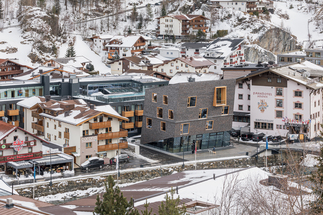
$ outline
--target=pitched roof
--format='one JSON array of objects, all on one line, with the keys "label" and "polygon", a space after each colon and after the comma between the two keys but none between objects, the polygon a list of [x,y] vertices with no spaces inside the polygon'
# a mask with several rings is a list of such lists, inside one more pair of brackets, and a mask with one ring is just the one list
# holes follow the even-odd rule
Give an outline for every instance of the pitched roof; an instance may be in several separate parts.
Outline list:
[{"label": "pitched roof", "polygon": [[6,123],[2,121],[0,121],[0,140],[7,136],[9,134],[16,129],[16,126],[14,126],[8,123]]},{"label": "pitched roof", "polygon": [[0,59],[0,65],[3,64],[3,63],[8,61],[21,66],[24,67],[31,69],[33,69],[31,67],[24,65],[18,63],[8,59]]},{"label": "pitched roof", "polygon": [[129,48],[133,46],[136,42],[137,40],[141,38],[145,40],[147,40],[144,37],[140,36],[116,36],[112,37],[110,41],[116,40],[120,42],[122,44],[107,44],[106,47],[120,47]]},{"label": "pitched roof", "polygon": [[169,83],[170,84],[186,83],[189,82],[189,79],[192,78],[194,79],[194,82],[211,81],[216,80],[220,80],[220,76],[218,74],[212,73],[204,73],[198,74],[181,72],[177,72],[171,79]]},{"label": "pitched roof", "polygon": [[270,72],[274,73],[278,75],[294,81],[300,84],[315,90],[323,88],[323,85],[318,78],[310,78],[310,74],[315,74],[315,77],[320,76],[318,77],[323,77],[323,68],[319,67],[311,62],[305,61],[306,62],[292,64],[274,68],[267,68],[250,73],[237,79],[237,81],[243,80],[247,78],[251,78],[258,75],[263,73]]},{"label": "pitched roof", "polygon": [[[217,54],[218,55],[213,57],[220,58],[224,58],[230,55],[234,50],[238,49],[240,44],[245,40],[243,39],[238,39],[222,38],[218,38],[209,44],[206,51],[213,51],[217,53]],[[209,56],[204,56],[207,57]]]},{"label": "pitched roof", "polygon": [[209,43],[203,42],[193,42],[195,43],[191,42],[185,42],[187,43],[183,43],[181,46],[183,47],[195,49],[198,49],[206,47],[210,44]]},{"label": "pitched roof", "polygon": [[176,58],[179,60],[195,68],[204,67],[208,67],[214,65],[214,63],[210,61],[203,57],[197,56],[193,56],[195,57],[184,57]]},{"label": "pitched roof", "polygon": [[147,75],[150,76],[154,76],[155,74],[163,76],[168,78],[170,79],[172,78],[165,73],[151,70],[140,70],[130,69],[124,74],[130,74],[134,73]]}]

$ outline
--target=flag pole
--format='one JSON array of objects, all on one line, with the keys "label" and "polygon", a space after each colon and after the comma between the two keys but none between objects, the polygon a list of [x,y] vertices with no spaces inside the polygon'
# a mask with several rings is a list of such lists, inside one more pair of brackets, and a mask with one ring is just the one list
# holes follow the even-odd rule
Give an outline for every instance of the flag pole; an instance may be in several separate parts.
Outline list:
[{"label": "flag pole", "polygon": [[267,156],[268,142],[268,137],[266,137],[266,171],[267,169]]}]

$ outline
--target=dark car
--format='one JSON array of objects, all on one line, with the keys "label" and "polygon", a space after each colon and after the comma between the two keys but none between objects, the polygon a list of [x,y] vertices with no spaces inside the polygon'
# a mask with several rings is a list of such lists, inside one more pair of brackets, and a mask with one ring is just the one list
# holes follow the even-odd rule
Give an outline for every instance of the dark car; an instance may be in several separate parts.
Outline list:
[{"label": "dark car", "polygon": [[240,136],[240,130],[238,130],[232,129],[231,131],[230,129],[230,134],[232,137],[236,137]]},{"label": "dark car", "polygon": [[273,136],[271,135],[267,136],[268,137],[265,136],[263,137],[263,141],[266,142],[266,138],[268,138],[268,142],[271,141],[273,141]]},{"label": "dark car", "polygon": [[81,164],[81,170],[87,170],[87,171],[91,169],[97,168],[101,168],[100,169],[104,166],[104,160],[101,158],[95,157],[91,157],[93,158],[89,158],[88,160]]},{"label": "dark car", "polygon": [[[118,154],[119,162],[120,163],[124,163],[122,162],[126,163],[124,162],[129,162],[129,156],[126,154],[120,154],[119,156]],[[114,157],[110,159],[110,164],[116,164],[117,160],[117,156]]]},{"label": "dark car", "polygon": [[253,133],[245,133],[241,135],[241,140],[244,141],[248,141],[252,139]]},{"label": "dark car", "polygon": [[273,142],[281,142],[283,140],[281,136],[274,136],[272,139]]},{"label": "dark car", "polygon": [[258,133],[260,134],[255,134],[252,136],[252,140],[256,142],[262,141],[264,136],[266,135],[263,133]]}]

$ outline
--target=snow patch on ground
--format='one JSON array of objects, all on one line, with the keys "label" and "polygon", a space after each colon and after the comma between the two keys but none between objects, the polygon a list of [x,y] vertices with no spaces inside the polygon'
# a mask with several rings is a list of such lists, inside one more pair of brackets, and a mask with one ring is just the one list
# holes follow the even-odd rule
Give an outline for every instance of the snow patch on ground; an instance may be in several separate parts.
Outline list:
[{"label": "snow patch on ground", "polygon": [[317,161],[318,156],[310,154],[307,154],[303,161],[302,160],[301,165],[305,166],[306,167],[313,167],[319,164],[318,159]]}]

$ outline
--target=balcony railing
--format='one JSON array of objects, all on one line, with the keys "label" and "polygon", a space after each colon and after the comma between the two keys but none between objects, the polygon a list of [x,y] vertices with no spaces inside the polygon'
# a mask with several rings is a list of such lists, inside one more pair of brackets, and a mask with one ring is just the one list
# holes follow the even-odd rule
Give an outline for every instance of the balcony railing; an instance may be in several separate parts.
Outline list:
[{"label": "balcony railing", "polygon": [[0,117],[3,117],[4,115],[4,111],[0,111]]},{"label": "balcony railing", "polygon": [[136,121],[135,123],[135,127],[140,128],[142,127],[142,121]]},{"label": "balcony railing", "polygon": [[32,123],[32,129],[34,129],[38,131],[44,132],[44,127],[41,125],[34,123]]},{"label": "balcony railing", "polygon": [[143,116],[143,110],[136,110],[135,113],[136,116]]},{"label": "balcony railing", "polygon": [[112,132],[100,134],[98,134],[98,140],[112,139],[117,138],[127,137],[128,135],[128,131],[126,130],[122,130],[118,132]]},{"label": "balcony railing", "polygon": [[66,139],[70,139],[69,135],[70,136],[69,134],[71,133],[67,132],[64,132],[64,138]]},{"label": "balcony railing", "polygon": [[134,111],[122,111],[122,116],[127,117],[133,117],[134,115]]},{"label": "balcony railing", "polygon": [[71,153],[76,152],[76,146],[72,146],[70,147],[65,147],[64,149],[64,153],[69,154],[73,154]]},{"label": "balcony railing", "polygon": [[194,52],[194,54],[199,54],[199,52]]},{"label": "balcony railing", "polygon": [[9,121],[8,123],[15,126],[19,126],[19,121]]},{"label": "balcony railing", "polygon": [[115,150],[128,148],[128,142],[124,141],[120,142],[118,143],[120,144],[116,144],[100,145],[98,147],[98,152],[106,151]]},{"label": "balcony railing", "polygon": [[39,119],[43,119],[43,117],[39,115],[40,114],[34,111],[32,113],[32,117]]},{"label": "balcony railing", "polygon": [[126,122],[122,123],[122,128],[125,129],[130,129],[134,128],[134,123],[132,122]]},{"label": "balcony railing", "polygon": [[143,43],[137,43],[133,46],[137,47],[140,46],[145,46],[145,42],[141,42]]},{"label": "balcony railing", "polygon": [[138,49],[134,50],[131,50],[131,53],[140,52],[141,52],[145,49]]},{"label": "balcony railing", "polygon": [[107,121],[103,122],[99,122],[93,123],[89,123],[89,128],[91,129],[95,129],[106,128],[111,127],[111,121]]},{"label": "balcony railing", "polygon": [[17,109],[15,110],[8,110],[7,114],[9,115],[7,116],[14,116],[19,115],[19,110]]}]

